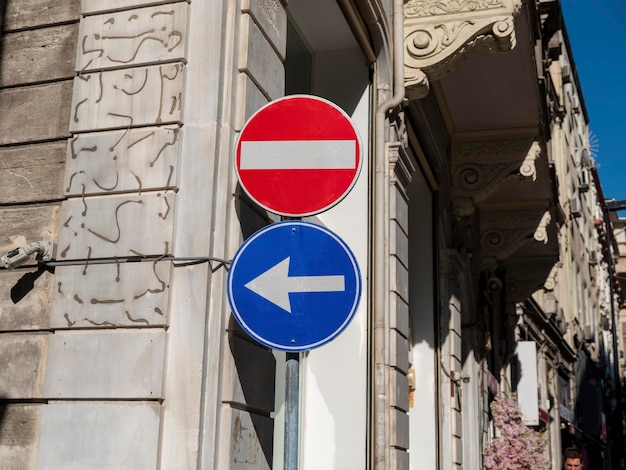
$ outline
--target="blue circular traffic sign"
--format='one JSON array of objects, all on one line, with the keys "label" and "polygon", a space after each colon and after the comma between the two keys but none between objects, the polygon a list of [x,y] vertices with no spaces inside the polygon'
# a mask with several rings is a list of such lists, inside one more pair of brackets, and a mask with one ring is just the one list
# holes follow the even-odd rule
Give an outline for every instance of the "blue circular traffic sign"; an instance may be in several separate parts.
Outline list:
[{"label": "blue circular traffic sign", "polygon": [[287,221],[271,224],[256,232],[240,247],[232,261],[228,276],[228,297],[234,315],[241,327],[258,342],[272,348],[287,351],[304,351],[318,347],[334,339],[346,328],[354,316],[361,296],[361,277],[356,258],[344,241],[335,233],[319,225],[301,221]]}]

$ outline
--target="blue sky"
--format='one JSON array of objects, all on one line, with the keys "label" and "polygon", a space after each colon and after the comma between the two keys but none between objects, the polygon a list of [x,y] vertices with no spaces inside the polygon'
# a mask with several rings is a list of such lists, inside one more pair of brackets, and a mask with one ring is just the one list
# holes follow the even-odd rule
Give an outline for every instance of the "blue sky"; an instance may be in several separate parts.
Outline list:
[{"label": "blue sky", "polygon": [[592,153],[595,157],[605,198],[626,201],[626,0],[561,0],[562,8],[577,70],[590,120],[589,127],[592,134]]}]

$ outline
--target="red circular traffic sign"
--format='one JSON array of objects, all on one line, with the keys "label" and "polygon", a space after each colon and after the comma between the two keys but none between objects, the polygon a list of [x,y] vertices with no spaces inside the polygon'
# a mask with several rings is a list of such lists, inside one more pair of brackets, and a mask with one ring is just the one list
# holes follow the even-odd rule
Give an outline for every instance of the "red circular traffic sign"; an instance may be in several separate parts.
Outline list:
[{"label": "red circular traffic sign", "polygon": [[305,95],[291,95],[271,102],[256,112],[245,124],[236,141],[236,168],[239,181],[245,192],[258,204],[271,212],[288,217],[301,217],[315,214],[325,211],[343,199],[355,184],[362,165],[362,153],[360,137],[356,128],[350,118],[341,108],[327,100],[318,97]]}]

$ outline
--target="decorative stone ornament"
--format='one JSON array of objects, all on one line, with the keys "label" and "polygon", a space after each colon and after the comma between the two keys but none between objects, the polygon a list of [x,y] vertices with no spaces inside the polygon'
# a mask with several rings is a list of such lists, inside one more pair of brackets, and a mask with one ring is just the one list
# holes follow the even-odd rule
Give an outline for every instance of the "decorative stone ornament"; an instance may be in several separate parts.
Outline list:
[{"label": "decorative stone ornament", "polygon": [[506,262],[506,270],[507,274],[506,279],[505,286],[507,298],[510,302],[520,302],[530,297],[537,289],[541,288],[543,284],[549,276],[552,268],[555,263],[555,258],[550,256],[545,256],[541,257],[532,257],[511,259]]},{"label": "decorative stone ornament", "polygon": [[521,6],[521,0],[407,0],[404,6],[405,54],[405,84],[408,99],[419,99],[427,95],[429,90],[429,80],[436,80],[455,68],[461,60],[478,47],[486,47],[495,51],[510,51],[515,45],[513,18]]},{"label": "decorative stone ornament", "polygon": [[535,243],[546,244],[548,239],[548,226],[552,218],[550,212],[540,202],[535,207],[529,206],[521,210],[512,208],[505,210],[482,210],[480,219],[481,229],[481,245],[483,257],[492,257],[498,260],[504,260],[510,257],[526,243]]},{"label": "decorative stone ornament", "polygon": [[457,218],[472,215],[475,211],[476,206],[490,198],[506,181],[514,181],[520,184],[532,184],[537,178],[536,160],[542,156],[540,144],[530,136],[525,137],[453,142],[452,151],[453,188],[454,192],[454,211]]}]

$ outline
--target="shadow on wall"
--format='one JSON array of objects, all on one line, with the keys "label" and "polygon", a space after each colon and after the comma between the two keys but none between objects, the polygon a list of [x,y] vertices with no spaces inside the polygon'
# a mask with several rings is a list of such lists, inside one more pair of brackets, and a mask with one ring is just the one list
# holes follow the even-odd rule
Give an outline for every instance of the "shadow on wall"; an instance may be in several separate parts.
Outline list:
[{"label": "shadow on wall", "polygon": [[268,215],[266,211],[256,204],[250,198],[245,192],[238,182],[235,193],[235,208],[238,220],[239,220],[243,240],[245,240],[262,228],[274,222]]},{"label": "shadow on wall", "polygon": [[237,377],[234,382],[232,393],[232,400],[233,416],[231,425],[232,439],[231,457],[234,463],[249,463],[258,462],[264,459],[267,466],[271,467],[273,460],[273,447],[274,421],[270,415],[274,409],[276,362],[272,351],[250,340],[231,314],[228,329],[228,335],[229,345],[235,367]]},{"label": "shadow on wall", "polygon": [[1,396],[0,397],[0,436],[2,435],[4,418],[6,411],[7,406],[4,402],[5,397]]},{"label": "shadow on wall", "polygon": [[7,435],[9,430],[4,428],[6,428],[5,417],[7,410],[7,405],[5,401],[5,396],[0,395],[0,445],[6,441],[3,438],[3,436]]},{"label": "shadow on wall", "polygon": [[24,298],[29,292],[33,290],[35,281],[47,271],[54,273],[54,268],[50,268],[40,264],[38,267],[37,271],[25,273],[11,289],[11,299],[14,304],[16,304]]},{"label": "shadow on wall", "polygon": [[[228,340],[236,375],[232,383],[232,389],[224,394],[232,409],[231,436],[231,457],[233,465],[257,464],[264,461],[263,467],[271,467],[273,462],[273,449],[274,421],[270,414],[274,411],[276,362],[271,350],[253,341],[239,325],[231,313],[228,326]],[[243,240],[247,239],[257,231],[273,222],[266,212],[252,202],[239,185],[237,184],[235,204],[235,208]]]},{"label": "shadow on wall", "polygon": [[578,356],[575,366],[575,375],[576,401],[573,405],[575,409],[576,421],[575,425],[581,430],[583,434],[569,434],[565,436],[564,446],[573,446],[583,450],[585,459],[589,459],[584,468],[604,468],[609,454],[605,454],[606,450],[603,443],[605,438],[604,434],[608,428],[610,437],[611,431],[617,424],[614,419],[616,415],[608,409],[604,409],[602,396],[608,392],[605,387],[604,376],[606,372],[594,364],[586,351],[586,346],[580,342],[581,348],[578,352]]},{"label": "shadow on wall", "polygon": [[577,390],[577,399],[575,405],[578,426],[587,434],[597,439],[601,437],[603,424],[602,415],[603,411],[602,400],[603,389],[602,371],[594,365],[592,361],[584,351],[580,349],[576,365],[576,380],[575,387]]}]

